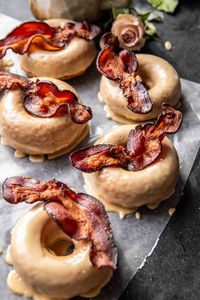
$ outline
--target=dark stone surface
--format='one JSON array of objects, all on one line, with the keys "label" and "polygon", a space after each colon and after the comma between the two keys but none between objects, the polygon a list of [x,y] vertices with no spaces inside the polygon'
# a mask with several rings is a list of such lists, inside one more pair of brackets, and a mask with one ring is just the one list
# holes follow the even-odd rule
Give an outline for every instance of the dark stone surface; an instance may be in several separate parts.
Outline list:
[{"label": "dark stone surface", "polygon": [[180,3],[175,13],[171,15],[172,14],[164,14],[164,18],[163,22],[159,22],[155,23],[159,35],[163,41],[171,41],[173,46],[172,51],[166,51],[162,43],[154,40],[149,41],[144,49],[143,48],[144,52],[149,53],[155,54],[164,58],[168,60],[176,69],[182,78],[198,82],[200,82],[200,74],[199,70],[200,62],[200,0],[179,0]]},{"label": "dark stone surface", "polygon": [[[174,215],[165,229],[156,248],[151,256],[150,256],[142,269],[138,271],[120,298],[120,300],[169,300],[173,299],[184,300],[196,300],[200,299],[200,203],[200,193],[199,189],[200,183],[199,173],[200,167],[200,151],[185,189],[184,194],[181,200]],[[174,65],[181,77],[195,81],[200,82],[199,68],[200,64],[200,0],[180,0],[179,6],[174,15],[165,15],[164,21],[156,24],[159,34],[164,41],[170,40],[173,45],[173,51],[166,51],[161,43],[156,41],[149,41],[143,50],[144,52],[158,55],[166,59]],[[0,12],[22,20],[32,19],[28,6],[28,0],[0,0]],[[140,0],[140,2],[145,2],[145,0]]]},{"label": "dark stone surface", "polygon": [[138,271],[120,298],[120,300],[128,300],[132,299],[137,300],[169,300],[173,299],[188,300],[196,300],[200,299],[200,245],[199,239],[200,235],[200,189],[199,191],[200,181],[199,173],[200,167],[200,150],[189,178],[185,187],[184,194],[179,203],[176,211],[161,236],[159,243],[151,256],[150,256],[142,269]]}]

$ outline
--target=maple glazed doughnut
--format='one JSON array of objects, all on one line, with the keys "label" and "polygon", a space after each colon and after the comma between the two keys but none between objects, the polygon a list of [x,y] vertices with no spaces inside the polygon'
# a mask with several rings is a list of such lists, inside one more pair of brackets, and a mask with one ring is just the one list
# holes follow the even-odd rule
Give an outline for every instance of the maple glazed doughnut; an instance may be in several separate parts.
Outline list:
[{"label": "maple glazed doughnut", "polygon": [[[9,274],[7,280],[8,287],[15,293],[39,299],[70,299],[76,296],[80,296],[88,298],[96,296],[111,278],[116,265],[117,252],[113,240],[108,218],[104,209],[100,202],[86,194],[76,194],[65,185],[56,181],[43,182],[23,177],[14,177],[6,180],[3,186],[3,194],[6,201],[16,204],[20,196],[18,195],[25,195],[24,191],[20,192],[20,187],[23,186],[29,196],[22,196],[26,201],[35,195],[39,196],[39,202],[43,192],[45,196],[44,185],[49,185],[49,196],[45,205],[36,205],[19,219],[12,232],[10,251],[11,258],[10,261],[14,268]],[[17,195],[11,199],[8,189],[14,183],[13,191],[18,188]],[[61,203],[55,202],[54,198],[56,193],[54,189],[60,189],[58,197],[62,197]],[[37,193],[38,183],[41,187],[42,192]],[[77,197],[78,204],[73,201],[74,197]],[[68,188],[69,195],[63,194]],[[99,235],[98,228],[101,228],[101,237]],[[91,223],[94,217],[95,224]],[[94,231],[88,233],[88,229]],[[96,208],[99,214],[97,217]],[[86,218],[87,225],[84,224]]]},{"label": "maple glazed doughnut", "polygon": [[[134,82],[130,88],[131,78],[132,74],[122,71],[122,81],[120,82],[116,79],[109,78],[106,68],[103,71],[103,65],[105,62],[101,60],[102,52],[97,60],[98,68],[103,75],[100,81],[100,90],[98,96],[100,100],[105,103],[105,109],[108,117],[118,122],[128,124],[140,121],[147,121],[155,118],[161,113],[161,104],[164,102],[174,107],[176,107],[181,96],[181,85],[179,77],[175,69],[165,60],[157,56],[145,54],[139,54],[134,57],[133,53],[131,54],[134,58],[132,64],[134,64],[137,58],[138,70],[137,67],[133,69],[134,78],[138,84],[133,93],[130,97],[130,91],[134,86]],[[141,106],[143,108],[148,107],[145,111],[141,109],[137,110],[129,105],[130,99],[134,104],[135,98],[143,98]],[[124,61],[125,68],[131,65],[128,61]],[[146,103],[150,100],[152,103],[152,107]],[[126,49],[120,52],[123,53],[129,53]],[[124,77],[127,81],[123,83]],[[142,86],[139,85],[143,82]],[[116,65],[115,68],[117,70]],[[130,77],[130,81],[128,81]]]},{"label": "maple glazed doughnut", "polygon": [[[179,162],[177,152],[168,138],[165,138],[162,143],[162,154],[158,161],[148,166],[144,169],[136,172],[130,172],[121,168],[115,168],[109,167],[97,172],[89,174],[83,173],[85,184],[85,190],[102,202],[108,211],[116,211],[122,216],[135,210],[142,205],[157,205],[162,201],[168,198],[174,192],[179,174]],[[101,138],[97,140],[95,144],[111,144],[115,145],[124,144],[127,140],[128,135],[133,126],[131,125],[124,125],[110,130]]]},{"label": "maple glazed doughnut", "polygon": [[[49,158],[53,158],[69,151],[73,148],[85,138],[89,131],[89,127],[85,119],[79,123],[75,120],[73,120],[73,111],[71,116],[68,112],[58,115],[56,114],[48,117],[44,117],[41,115],[33,114],[28,111],[24,104],[24,95],[28,95],[23,89],[17,88],[12,90],[12,87],[11,90],[8,89],[3,96],[0,102],[0,133],[5,144],[10,146],[23,153],[31,155],[43,155],[48,154]],[[66,91],[69,95],[69,101],[71,101],[70,97],[75,97],[75,101],[78,100],[78,103],[81,103],[80,97],[76,91],[68,84],[59,80],[47,77],[35,78],[29,80],[24,77],[13,75],[20,83],[24,81],[28,88],[33,82],[42,82],[44,87],[48,81],[48,85],[51,89],[51,84],[54,84],[53,88],[60,90],[62,96],[62,91]],[[83,106],[79,106],[84,108],[84,113],[86,113],[86,119],[88,120],[92,117],[90,108]],[[51,92],[47,90],[43,100],[48,98]],[[51,105],[51,97],[49,97],[49,105]],[[33,90],[33,101],[35,96],[34,91]],[[0,73],[0,84],[2,75]],[[7,75],[9,83],[9,75]],[[75,107],[80,105],[75,104]],[[32,104],[30,103],[30,109]]]},{"label": "maple glazed doughnut", "polygon": [[162,112],[159,116],[156,124],[148,123],[143,126],[127,125],[119,126],[110,130],[99,139],[96,142],[94,146],[78,150],[71,154],[70,158],[73,166],[83,171],[83,175],[85,183],[85,190],[102,202],[108,211],[115,211],[119,213],[121,218],[135,210],[142,205],[147,205],[151,208],[158,206],[160,202],[168,198],[174,192],[179,174],[179,161],[177,153],[171,142],[165,135],[174,133],[178,130],[182,118],[182,114],[167,105],[162,105]]},{"label": "maple glazed doughnut", "polygon": [[92,25],[85,21],[81,22],[76,22],[64,19],[51,19],[44,22],[40,21],[31,21],[22,23],[8,34],[4,39],[0,40],[0,59],[4,56],[8,48],[11,49],[15,52],[21,54],[20,59],[21,68],[24,69],[30,77],[39,77],[46,76],[64,80],[81,75],[91,64],[95,58],[96,54],[94,39],[100,32],[100,26]]},{"label": "maple glazed doughnut", "polygon": [[[28,53],[20,57],[20,62],[21,66],[26,72],[30,77],[37,76],[47,76],[61,79],[66,80],[80,75],[84,73],[94,60],[96,56],[96,50],[95,46],[94,41],[88,41],[78,37],[74,37],[70,42],[63,50],[55,51],[46,51],[38,48],[37,50],[30,54]],[[64,25],[68,20],[62,19],[52,19],[44,21],[48,24],[53,27],[60,26]]]}]

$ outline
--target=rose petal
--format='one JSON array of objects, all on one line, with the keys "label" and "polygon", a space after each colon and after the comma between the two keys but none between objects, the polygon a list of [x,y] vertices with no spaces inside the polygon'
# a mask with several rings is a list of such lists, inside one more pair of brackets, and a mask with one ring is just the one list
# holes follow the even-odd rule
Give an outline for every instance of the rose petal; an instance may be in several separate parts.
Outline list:
[{"label": "rose petal", "polygon": [[92,264],[99,268],[108,267],[115,271],[117,260],[117,251],[114,242],[109,220],[103,205],[96,199],[86,194],[77,194],[73,191],[69,189],[67,185],[61,182],[55,180],[51,180],[46,182],[25,177],[13,177],[5,180],[2,189],[3,196],[5,200],[13,204],[16,204],[23,201],[30,203],[41,201],[45,202],[44,207],[48,214],[68,236],[76,240],[86,240],[90,241],[90,257]]},{"label": "rose petal", "polygon": [[111,30],[114,35],[118,38],[120,48],[127,49],[132,51],[135,50],[139,50],[143,46],[145,41],[144,36],[145,29],[144,28],[144,23],[136,16],[128,14],[122,14],[117,16],[117,18],[113,24]]}]

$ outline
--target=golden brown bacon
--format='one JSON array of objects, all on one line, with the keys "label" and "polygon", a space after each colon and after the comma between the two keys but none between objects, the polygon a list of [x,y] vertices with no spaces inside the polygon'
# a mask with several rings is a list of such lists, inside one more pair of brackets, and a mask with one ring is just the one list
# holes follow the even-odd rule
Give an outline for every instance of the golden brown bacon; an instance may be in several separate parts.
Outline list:
[{"label": "golden brown bacon", "polygon": [[80,37],[85,39],[90,40],[94,39],[100,32],[100,27],[95,25],[91,25],[85,21],[81,23],[68,22],[62,27],[58,27],[54,28],[43,22],[30,21],[23,23],[16,28],[10,33],[4,39],[0,40],[0,59],[6,54],[7,49],[12,49],[16,53],[23,54],[28,51],[30,52],[34,51],[35,47],[36,46],[42,49],[50,51],[56,51],[60,50],[74,37]]},{"label": "golden brown bacon", "polygon": [[25,89],[29,88],[29,87],[32,83],[28,78],[15,74],[4,72],[0,72],[0,91],[8,89],[9,90],[13,90],[21,88],[21,89]]},{"label": "golden brown bacon", "polygon": [[16,204],[24,201],[28,203],[33,203],[39,201],[44,201],[44,208],[53,221],[55,221],[67,235],[76,240],[88,240],[90,243],[90,257],[92,264],[99,268],[108,267],[115,271],[117,260],[117,251],[114,242],[109,220],[106,212],[102,204],[94,198],[86,194],[80,193],[76,193],[70,189],[66,184],[55,180],[46,181],[37,180],[26,177],[13,177],[6,179],[3,185],[2,192],[4,199],[12,204]]},{"label": "golden brown bacon", "polygon": [[[115,47],[111,45],[102,49],[97,58],[97,68],[103,75],[112,80],[118,82],[119,86],[122,90],[124,95],[127,99],[127,107],[132,111],[136,113],[148,113],[152,108],[152,102],[144,85],[143,85],[141,77],[136,73],[138,66],[137,59],[133,52],[127,50],[123,50],[116,54],[114,50]],[[113,43],[112,38],[107,42],[105,38],[102,43]]]},{"label": "golden brown bacon", "polygon": [[166,134],[171,134],[176,132],[179,128],[181,124],[182,118],[181,112],[174,109],[167,104],[162,104],[162,112],[159,116],[155,124],[149,123],[143,126],[141,125],[135,127],[135,129],[131,130],[128,137],[127,146],[119,145],[113,145],[101,144],[79,150],[71,154],[70,157],[71,162],[74,167],[88,173],[98,171],[109,166],[122,168],[129,171],[138,171],[143,169],[158,158],[162,151],[162,145],[161,143]]},{"label": "golden brown bacon", "polygon": [[85,123],[92,118],[92,112],[90,108],[79,103],[76,95],[72,91],[68,90],[59,90],[55,84],[51,82],[43,81],[37,81],[35,83],[24,77],[15,74],[0,72],[0,91],[6,89],[11,90],[18,89],[22,89],[24,93],[24,106],[26,110],[30,113],[43,118],[55,116],[57,112],[68,113],[70,116],[73,122],[80,124]]}]

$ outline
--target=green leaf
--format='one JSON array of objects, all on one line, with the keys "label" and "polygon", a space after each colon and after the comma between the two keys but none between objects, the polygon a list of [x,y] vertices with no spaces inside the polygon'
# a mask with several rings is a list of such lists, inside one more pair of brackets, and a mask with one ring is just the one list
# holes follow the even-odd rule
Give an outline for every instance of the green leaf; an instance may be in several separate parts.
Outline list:
[{"label": "green leaf", "polygon": [[119,13],[117,9],[114,7],[112,7],[112,10],[113,18],[116,19]]},{"label": "green leaf", "polygon": [[164,17],[163,13],[160,11],[154,9],[150,14],[147,19],[147,21],[163,21]]},{"label": "green leaf", "polygon": [[179,2],[179,0],[147,0],[148,2],[149,3],[154,7],[159,10],[161,10],[169,13],[173,13],[175,10]]},{"label": "green leaf", "polygon": [[157,32],[157,30],[155,26],[152,22],[145,21],[145,31],[148,36],[153,37]]},{"label": "green leaf", "polygon": [[137,11],[137,15],[143,22],[148,19],[148,18],[151,13],[151,10],[150,12],[142,13],[141,13]]},{"label": "green leaf", "polygon": [[124,14],[130,14],[130,9],[128,8],[124,8],[122,9],[123,13]]},{"label": "green leaf", "polygon": [[130,14],[130,8],[128,7],[124,8],[120,8],[112,7],[112,12],[114,20],[115,19],[119,16],[117,15],[126,14]]},{"label": "green leaf", "polygon": [[156,8],[161,4],[163,0],[150,0],[146,1],[150,3],[151,5],[152,3],[152,6]]}]

